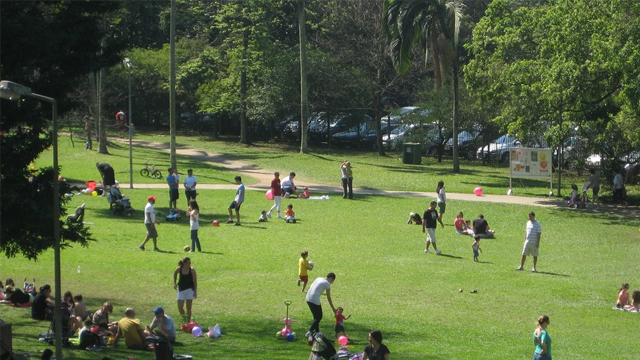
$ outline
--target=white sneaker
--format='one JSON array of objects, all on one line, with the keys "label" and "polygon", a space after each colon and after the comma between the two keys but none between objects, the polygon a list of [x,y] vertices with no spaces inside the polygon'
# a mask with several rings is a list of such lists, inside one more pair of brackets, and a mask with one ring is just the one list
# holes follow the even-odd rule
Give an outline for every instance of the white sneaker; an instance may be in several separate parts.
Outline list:
[{"label": "white sneaker", "polygon": [[310,337],[312,334],[311,330],[310,332],[309,330],[305,335],[306,338]]},{"label": "white sneaker", "polygon": [[431,251],[426,249],[425,248],[424,252],[429,254],[430,252],[431,254]]},{"label": "white sneaker", "polygon": [[284,219],[279,213],[277,216],[278,219]]},{"label": "white sneaker", "polygon": [[533,272],[537,272],[537,270],[534,266],[531,271]]},{"label": "white sneaker", "polygon": [[523,267],[521,266],[515,269],[518,271],[524,270],[523,269]]},{"label": "white sneaker", "polygon": [[266,214],[269,219],[271,219],[272,218],[271,213],[272,212],[269,212]]},{"label": "white sneaker", "polygon": [[440,250],[436,250],[436,254],[439,254],[437,255],[441,254],[441,251]]}]

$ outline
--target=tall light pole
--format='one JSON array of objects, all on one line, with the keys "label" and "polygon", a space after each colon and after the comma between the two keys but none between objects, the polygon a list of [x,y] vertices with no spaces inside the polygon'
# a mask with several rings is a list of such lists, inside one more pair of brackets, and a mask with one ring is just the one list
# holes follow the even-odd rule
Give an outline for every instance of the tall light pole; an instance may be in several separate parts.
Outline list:
[{"label": "tall light pole", "polygon": [[132,64],[129,58],[125,58],[122,63],[127,67],[128,71],[128,75],[129,107],[128,111],[129,127],[129,161],[130,185],[130,189],[133,189],[133,177],[132,154],[132,101],[131,80],[131,76]]},{"label": "tall light pole", "polygon": [[60,360],[63,359],[62,350],[62,332],[61,311],[60,306],[62,298],[61,290],[60,249],[60,209],[58,156],[57,129],[57,104],[55,99],[41,95],[32,92],[30,88],[10,81],[2,80],[0,83],[0,97],[9,100],[16,100],[23,96],[52,104],[52,137],[53,159],[53,221],[54,253],[55,299],[54,314],[56,359]]}]

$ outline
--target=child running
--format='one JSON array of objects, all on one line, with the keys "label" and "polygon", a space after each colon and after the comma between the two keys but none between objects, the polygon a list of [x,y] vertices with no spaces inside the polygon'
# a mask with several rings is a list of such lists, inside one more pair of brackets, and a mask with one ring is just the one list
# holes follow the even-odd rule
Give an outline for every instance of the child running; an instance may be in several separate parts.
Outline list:
[{"label": "child running", "polygon": [[478,262],[479,251],[480,252],[482,252],[482,250],[480,247],[480,237],[476,236],[475,239],[475,240],[472,244],[473,254],[475,263],[476,262]]},{"label": "child running", "polygon": [[298,286],[300,286],[300,283],[303,282],[303,286],[301,292],[307,292],[305,291],[308,281],[308,271],[309,263],[307,260],[308,254],[308,250],[307,252],[306,250],[301,252],[301,257],[299,260],[299,275]]},{"label": "child running", "polygon": [[293,205],[291,204],[289,204],[285,213],[285,221],[288,223],[296,223],[295,214],[293,210],[292,211]]},{"label": "child running", "polygon": [[346,336],[345,331],[345,329],[343,325],[343,322],[351,317],[351,315],[349,315],[345,317],[343,314],[343,309],[342,307],[338,307],[336,312],[335,315],[335,337],[338,338],[341,332],[343,334],[342,335]]}]

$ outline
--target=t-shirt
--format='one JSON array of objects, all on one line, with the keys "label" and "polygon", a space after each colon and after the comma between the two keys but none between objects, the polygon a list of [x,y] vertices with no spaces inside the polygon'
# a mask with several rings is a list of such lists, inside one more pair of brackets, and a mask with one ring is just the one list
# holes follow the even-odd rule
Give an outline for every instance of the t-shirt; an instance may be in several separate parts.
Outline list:
[{"label": "t-shirt", "polygon": [[615,175],[613,181],[613,188],[616,189],[622,189],[624,185],[622,175],[618,173],[618,174]]},{"label": "t-shirt", "polygon": [[102,311],[104,310],[100,309],[94,313],[92,318],[92,322],[97,326],[101,324],[108,324],[109,322],[109,316],[108,312],[104,312]]},{"label": "t-shirt", "polygon": [[479,245],[480,243],[476,241],[474,241],[474,243],[472,245],[472,249],[476,251],[478,251],[479,247]]},{"label": "t-shirt", "polygon": [[166,335],[167,337],[170,341],[174,341],[176,338],[176,331],[173,319],[170,317],[166,315],[161,319],[165,326],[161,326],[161,320],[154,316],[154,318],[152,322],[150,327],[153,328],[158,328],[158,329],[162,327],[167,330],[167,334]]},{"label": "t-shirt", "polygon": [[245,194],[245,188],[244,184],[241,183],[238,188],[236,192],[236,195],[234,201],[235,201],[239,204],[241,204],[244,202]]},{"label": "t-shirt", "polygon": [[17,288],[14,288],[13,293],[9,299],[8,300],[15,304],[22,304],[29,303],[31,298],[30,298],[29,294],[25,293],[21,290]]},{"label": "t-shirt", "polygon": [[438,214],[437,210],[433,209],[434,210],[428,209],[424,212],[423,216],[423,220],[425,223],[425,227],[427,228],[431,228],[435,229],[437,226],[437,222]]},{"label": "t-shirt", "polygon": [[384,360],[385,355],[390,353],[389,349],[383,344],[380,344],[378,349],[375,352],[372,344],[368,344],[364,349],[364,353],[367,354],[369,360]]},{"label": "t-shirt", "polygon": [[444,188],[441,188],[439,192],[437,194],[437,202],[440,203],[446,203],[446,194]]},{"label": "t-shirt", "polygon": [[335,325],[342,325],[344,320],[346,317],[342,314],[335,313]]},{"label": "t-shirt", "polygon": [[460,218],[456,218],[454,222],[454,225],[457,231],[461,231],[465,229],[465,223],[464,219]]},{"label": "t-shirt", "polygon": [[47,296],[44,292],[40,292],[35,296],[32,306],[32,318],[38,320],[45,320],[46,309],[48,305],[46,299],[47,301]]},{"label": "t-shirt", "polygon": [[285,216],[290,217],[294,217],[295,215],[294,211],[291,209],[287,209],[285,212]]},{"label": "t-shirt", "polygon": [[293,180],[289,177],[291,176],[288,176],[283,179],[282,178],[281,184],[281,188],[291,187],[294,185]]},{"label": "t-shirt", "polygon": [[301,257],[299,260],[299,276],[306,276],[308,275],[308,271],[307,266],[308,268],[309,263],[306,259]]},{"label": "t-shirt", "polygon": [[184,180],[184,185],[186,190],[197,190],[195,189],[197,182],[197,178],[194,176],[187,176]]},{"label": "t-shirt", "polygon": [[275,178],[271,181],[271,185],[272,195],[275,196],[282,196],[281,186],[280,179],[275,179]]},{"label": "t-shirt", "polygon": [[144,222],[146,224],[150,224],[155,223],[155,214],[153,204],[149,203],[145,206],[145,212],[144,217],[145,215]]},{"label": "t-shirt", "polygon": [[327,289],[331,289],[331,283],[325,278],[319,277],[312,283],[310,287],[306,296],[306,301],[317,305],[321,305],[320,298],[321,294]]},{"label": "t-shirt", "polygon": [[473,227],[476,234],[486,234],[488,225],[487,220],[478,218],[473,221]]},{"label": "t-shirt", "polygon": [[178,189],[178,187],[179,177],[173,174],[169,174],[166,178],[166,181],[169,186],[169,189],[173,190],[174,189]]},{"label": "t-shirt", "polygon": [[196,211],[195,214],[190,215],[190,230],[198,230],[199,228],[199,212]]},{"label": "t-shirt", "polygon": [[[546,330],[542,330],[539,340],[541,342],[545,342],[546,344],[547,350],[546,354],[550,359],[551,357],[551,339]],[[536,339],[535,332],[533,336],[534,338],[534,342],[536,346],[535,353],[539,354],[543,349],[542,345],[537,342]]]},{"label": "t-shirt", "polygon": [[531,220],[527,221],[526,230],[526,241],[532,243],[537,243],[539,239],[539,234],[541,234],[542,229],[540,223],[536,220],[533,221],[533,223]]},{"label": "t-shirt", "polygon": [[127,347],[140,343],[143,341],[140,335],[140,331],[143,331],[139,321],[140,320],[128,318],[122,318],[118,323],[118,329],[122,334],[125,340],[125,343]]}]

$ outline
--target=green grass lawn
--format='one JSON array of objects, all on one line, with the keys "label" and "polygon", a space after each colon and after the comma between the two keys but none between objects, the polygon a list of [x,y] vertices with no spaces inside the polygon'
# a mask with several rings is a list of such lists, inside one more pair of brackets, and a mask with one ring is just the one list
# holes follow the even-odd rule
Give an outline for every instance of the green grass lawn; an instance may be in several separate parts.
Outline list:
[{"label": "green grass lawn", "polygon": [[[632,290],[639,288],[637,255],[640,220],[570,210],[449,200],[445,217],[446,228],[437,228],[438,244],[444,255],[424,254],[424,237],[419,226],[405,224],[410,211],[425,211],[426,198],[359,196],[353,202],[334,197],[329,200],[284,200],[283,205],[293,203],[299,223],[290,225],[280,221],[257,223],[260,211],[271,205],[262,192],[249,192],[242,210],[243,227],[209,225],[212,219],[227,220],[227,207],[234,195],[234,190],[200,190],[202,253],[190,254],[199,276],[198,298],[194,302],[194,313],[202,326],[221,325],[224,335],[216,341],[180,333],[175,353],[192,354],[197,359],[307,359],[310,350],[302,336],[310,325],[311,315],[296,283],[299,252],[306,249],[315,265],[311,279],[331,271],[338,275],[332,290],[334,304],[353,316],[344,323],[355,351],[363,351],[370,328],[381,328],[393,359],[530,359],[533,349],[531,335],[538,315],[550,315],[554,357],[560,359],[636,359],[640,346],[634,337],[640,315],[612,310],[620,283],[629,281]],[[147,195],[158,195],[157,211],[167,215],[166,190],[125,190],[137,211],[131,218],[110,216],[106,198],[83,196],[73,198],[69,208],[87,202],[87,220],[97,241],[87,248],[72,247],[62,250],[62,290],[83,294],[92,311],[107,299],[116,305],[111,319],[120,319],[126,307],[134,306],[143,325],[151,323],[153,308],[161,304],[172,318],[179,320],[171,276],[179,259],[186,255],[181,248],[190,244],[187,220],[159,225],[159,253],[137,249],[145,234],[142,213]],[[1,305],[1,318],[13,326],[13,344],[15,352],[37,354],[47,345],[37,341],[37,334],[47,331],[48,323],[30,320],[29,310]],[[33,262],[20,258],[0,258],[0,278],[36,279],[36,285],[53,284],[53,251],[49,251]],[[481,241],[480,263],[472,262],[471,237],[455,235],[453,224],[456,211],[464,211],[469,220],[482,212],[497,233],[496,239]],[[528,211],[535,210],[543,228],[538,273],[517,272]],[[65,359],[125,358],[152,359],[152,353],[127,351],[122,344],[99,354],[66,348]],[[276,340],[275,333],[283,327],[286,300],[291,299],[290,316],[297,321],[291,326],[299,337],[295,342]],[[331,335],[333,326],[325,299],[325,317],[320,328]],[[424,173],[424,184],[436,184],[437,174]],[[179,200],[180,209],[186,207],[184,198]]]}]

